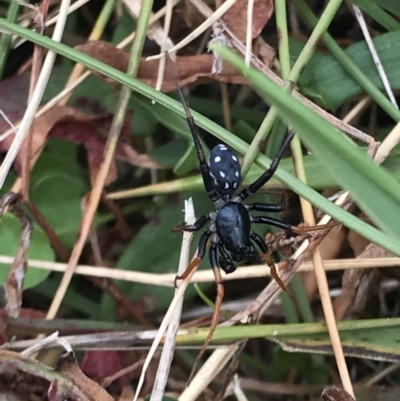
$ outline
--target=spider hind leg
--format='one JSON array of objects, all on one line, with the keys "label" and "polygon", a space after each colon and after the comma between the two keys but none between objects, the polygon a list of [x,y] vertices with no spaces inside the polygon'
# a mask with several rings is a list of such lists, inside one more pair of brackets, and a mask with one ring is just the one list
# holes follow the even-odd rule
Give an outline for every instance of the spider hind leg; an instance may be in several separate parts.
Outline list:
[{"label": "spider hind leg", "polygon": [[254,232],[251,233],[251,238],[257,245],[261,251],[261,258],[270,268],[272,278],[276,281],[280,288],[291,297],[288,289],[284,283],[279,276],[275,265],[273,261],[272,256],[267,247],[264,241],[260,235]]},{"label": "spider hind leg", "polygon": [[218,261],[217,248],[219,240],[214,238],[209,251],[210,262],[214,275],[215,279],[217,294],[215,301],[215,305],[213,314],[208,335],[195,361],[191,372],[188,381],[189,384],[196,372],[197,365],[207,349],[211,341],[216,328],[219,322],[220,318],[220,311],[224,295],[224,286],[221,274],[219,268]]}]

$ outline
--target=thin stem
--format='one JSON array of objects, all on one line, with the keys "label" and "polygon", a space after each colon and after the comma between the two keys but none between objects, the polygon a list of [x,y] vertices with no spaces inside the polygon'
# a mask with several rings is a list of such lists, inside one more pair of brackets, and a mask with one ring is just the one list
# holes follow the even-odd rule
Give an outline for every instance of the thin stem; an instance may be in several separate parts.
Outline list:
[{"label": "thin stem", "polygon": [[[11,46],[12,38],[10,34],[3,32],[1,36],[0,43],[0,81],[3,76],[6,63]],[[8,10],[7,17],[7,21],[14,23],[17,18],[19,10],[19,3],[16,1],[11,1]]]}]

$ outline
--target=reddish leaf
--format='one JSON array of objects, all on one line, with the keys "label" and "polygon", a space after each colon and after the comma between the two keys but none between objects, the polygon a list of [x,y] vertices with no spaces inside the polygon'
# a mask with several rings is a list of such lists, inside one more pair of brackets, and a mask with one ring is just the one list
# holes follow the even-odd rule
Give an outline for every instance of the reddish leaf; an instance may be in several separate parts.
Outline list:
[{"label": "reddish leaf", "polygon": [[[93,180],[104,158],[104,151],[107,140],[108,133],[111,126],[112,119],[112,115],[97,117],[91,117],[74,108],[63,106],[57,106],[35,120],[33,126],[33,136],[31,152],[32,157],[40,153],[45,144],[48,137],[55,137],[71,141],[85,146],[88,152],[89,169]],[[128,113],[122,130],[121,137],[116,152],[116,158],[126,161],[136,166],[148,168],[157,168],[160,166],[151,160],[147,155],[138,153],[130,144],[131,123],[132,115]],[[0,152],[8,150],[15,136],[11,135],[0,143]],[[116,177],[116,169],[114,164],[111,169],[108,177],[107,184],[113,181]],[[21,168],[21,155],[19,154],[15,161],[15,166],[18,172]],[[8,125],[4,129],[8,129]]]},{"label": "reddish leaf", "polygon": [[[6,79],[0,82],[0,108],[10,121],[15,122],[22,118],[27,105],[27,101],[29,89],[30,73],[26,73],[14,76]],[[3,117],[0,117],[0,135],[10,128],[9,124],[5,121]],[[1,142],[0,146],[5,146]]]},{"label": "reddish leaf", "polygon": [[[86,117],[77,118],[68,116],[58,121],[51,129],[50,136],[67,140],[84,145],[88,152],[88,160],[92,184],[97,173],[104,158],[104,152],[107,140],[108,133],[113,119],[112,115],[100,117]],[[159,168],[158,164],[154,162],[145,154],[140,154],[129,144],[130,139],[132,114],[128,113],[124,123],[115,155],[118,159],[126,161],[136,166],[148,168]],[[115,180],[116,176],[116,168],[114,164],[111,168],[106,185]]]},{"label": "reddish leaf", "polygon": [[[238,0],[225,14],[222,18],[223,20],[241,42],[246,42],[247,18],[248,0]],[[273,0],[254,0],[252,34],[252,39],[253,39],[259,36],[262,30],[269,20],[274,10]]]},{"label": "reddish leaf", "polygon": [[[193,56],[177,57],[176,61],[173,65],[174,71],[181,87],[194,83],[199,84],[217,81],[238,84],[242,84],[247,82],[236,70],[227,63],[224,63],[222,72],[218,74],[212,74],[213,54],[203,54]],[[129,54],[123,50],[117,48],[113,45],[109,43],[100,41],[92,41],[75,47],[75,49],[93,57],[123,72],[127,71],[129,60]],[[140,64],[137,77],[140,80],[150,86],[155,87],[156,83],[159,66],[159,60],[153,60],[147,61],[142,57]],[[168,69],[165,74],[161,90],[164,92],[174,91],[176,89]],[[93,71],[94,74],[109,82],[113,82],[106,77]]]},{"label": "reddish leaf", "polygon": [[[133,359],[133,353],[128,353],[113,351],[96,350],[94,351],[86,351],[81,366],[82,372],[97,382],[102,383],[107,378],[119,372],[126,367],[134,364],[138,360],[134,357]],[[114,381],[121,389],[129,384],[131,380],[137,377],[141,369],[136,369],[120,377]]]},{"label": "reddish leaf", "polygon": [[81,369],[83,373],[97,382],[101,382],[105,378],[114,374],[121,370],[122,368],[119,356],[117,351],[110,351],[96,350],[94,351],[86,351],[82,362],[81,363]]}]

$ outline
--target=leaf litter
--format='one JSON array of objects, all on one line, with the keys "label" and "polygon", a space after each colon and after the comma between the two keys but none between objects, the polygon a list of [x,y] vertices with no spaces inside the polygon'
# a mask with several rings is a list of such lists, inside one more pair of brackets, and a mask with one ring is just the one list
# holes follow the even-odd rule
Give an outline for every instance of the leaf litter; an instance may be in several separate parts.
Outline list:
[{"label": "leaf litter", "polygon": [[[110,128],[112,120],[112,115],[90,116],[73,107],[65,106],[56,106],[35,120],[33,124],[31,155],[32,159],[40,154],[49,138],[60,138],[83,146],[87,149],[90,175],[92,179],[96,176],[104,156],[104,151],[107,139],[107,134]],[[116,158],[138,167],[149,168],[160,168],[159,164],[152,160],[148,155],[139,153],[132,145],[131,138],[131,130],[132,114],[128,113],[124,122],[122,133],[116,152]],[[23,116],[23,105],[26,100],[23,96],[18,95],[12,102],[6,102],[6,96],[0,98],[0,106],[10,120],[15,124]],[[26,79],[27,73],[20,76],[14,77],[0,83],[0,93],[7,94],[15,89],[20,94],[27,93],[27,86],[30,82]],[[14,139],[14,133],[0,141],[0,152],[6,152],[10,147]],[[117,176],[115,163],[114,163],[107,179],[107,184],[113,182]],[[21,172],[23,155],[19,153],[14,163],[17,172]],[[0,122],[0,134],[8,130],[9,126],[5,120]]]},{"label": "leaf litter", "polygon": [[[107,133],[111,119],[109,115],[87,116],[75,108],[59,108],[53,110],[54,114],[35,122],[33,143],[35,152],[39,154],[49,137],[61,138],[84,146],[87,150],[90,173],[92,183],[101,162]],[[44,366],[42,373],[35,375],[29,374],[34,380],[25,377],[17,382],[42,387],[44,392],[48,391],[48,397],[52,400],[60,396],[66,396],[66,391],[76,391],[73,396],[83,396],[75,399],[92,399],[107,400],[109,396],[96,388],[94,393],[89,391],[94,382],[87,378],[78,368],[73,354],[69,353],[60,358],[55,371],[64,377],[64,383],[59,378],[49,381],[50,375]],[[181,56],[177,58],[176,68],[179,82],[181,86],[211,82],[215,81],[238,84],[245,84],[246,80],[224,63],[221,72],[217,75],[210,73],[214,56],[207,54],[192,56]],[[93,351],[86,354],[82,367],[83,371],[99,380],[109,374],[113,374],[123,367],[116,351],[109,351],[108,356],[103,351]],[[106,62],[122,71],[126,71],[128,54],[122,51],[118,51],[110,44],[98,41],[84,44],[77,47],[80,51]],[[160,167],[146,155],[140,153],[129,144],[131,115],[126,120],[126,143],[122,139],[117,151],[116,158],[126,161],[136,166],[148,168]],[[247,26],[246,14],[247,0],[240,0],[226,13],[223,20],[240,41],[245,42]],[[252,25],[252,39],[257,38],[270,18],[273,11],[272,1],[255,0]],[[142,59],[139,74],[139,79],[151,86],[155,86],[159,63]],[[353,399],[342,390],[331,388],[323,393],[321,400],[328,401],[349,401]],[[8,114],[13,122],[17,122],[20,117],[18,113],[24,109],[25,96],[17,107],[11,107]],[[27,358],[15,353],[6,354],[9,361],[22,359],[18,370],[28,375],[28,367],[25,372],[21,367]],[[169,92],[175,89],[172,82],[166,77],[162,91]],[[106,182],[111,183],[116,177],[115,164]],[[340,244],[334,243],[337,237],[326,244],[333,244],[341,248],[343,236],[340,232]],[[16,259],[22,267],[26,262],[26,254]],[[6,140],[0,146],[1,151],[6,151],[10,145]],[[19,172],[21,161],[18,157],[15,166]],[[124,395],[131,399],[133,394],[126,390]],[[8,99],[11,106],[18,98]],[[376,250],[371,247],[366,250],[374,254]],[[36,361],[28,360],[28,362],[37,367]],[[347,283],[348,287],[355,283],[349,279]],[[253,51],[260,56],[260,48]],[[346,282],[344,280],[343,289],[345,293]],[[0,358],[5,356],[1,353],[8,351],[0,351]],[[18,81],[21,77],[12,77]],[[366,254],[358,257],[369,257]],[[22,89],[17,95],[24,93]]]}]

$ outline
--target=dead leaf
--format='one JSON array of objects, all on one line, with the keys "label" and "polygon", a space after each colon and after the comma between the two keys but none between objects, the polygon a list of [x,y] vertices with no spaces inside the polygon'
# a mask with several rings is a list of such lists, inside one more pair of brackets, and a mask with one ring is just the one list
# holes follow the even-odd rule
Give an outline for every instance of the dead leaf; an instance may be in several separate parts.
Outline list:
[{"label": "dead leaf", "polygon": [[[116,374],[126,367],[121,358],[121,353],[113,350],[94,350],[92,351],[86,351],[81,366],[82,372],[89,377],[99,383],[102,383],[107,378]],[[132,374],[126,374],[119,377],[115,381],[121,389],[129,384],[133,378],[137,377],[137,371]]]},{"label": "dead leaf", "polygon": [[[186,86],[192,84],[202,84],[216,81],[237,84],[243,84],[248,81],[243,77],[232,67],[228,63],[224,63],[221,73],[213,75],[211,71],[213,63],[213,54],[201,54],[199,55],[177,57],[176,61],[173,65],[174,72],[177,77],[180,86]],[[123,72],[127,71],[129,60],[129,54],[123,50],[117,48],[112,44],[101,41],[92,41],[75,47],[76,50],[95,58]],[[151,87],[155,87],[156,83],[159,66],[159,60],[151,60],[147,61],[142,57],[139,68],[137,78]],[[161,89],[162,92],[170,92],[175,90],[176,88],[170,74],[167,68]],[[110,83],[116,83],[105,76],[92,70],[93,74]]]},{"label": "dead leaf", "polygon": [[[239,40],[244,43],[246,41],[247,19],[248,0],[238,0],[225,14],[222,19]],[[252,39],[253,39],[259,36],[262,30],[269,20],[274,10],[273,0],[254,0],[252,28]]]},{"label": "dead leaf", "polygon": [[[0,82],[0,108],[10,121],[15,122],[20,120],[23,116],[26,108],[29,91],[30,75],[30,71],[19,75],[15,75]],[[10,127],[2,116],[0,119],[0,135],[9,129]],[[0,146],[4,146],[1,142]]]},{"label": "dead leaf", "polygon": [[[104,157],[104,151],[107,140],[108,133],[112,122],[112,115],[109,115],[97,117],[89,116],[74,108],[65,106],[56,106],[35,120],[32,127],[33,130],[31,156],[33,158],[41,152],[49,136],[72,141],[73,143],[84,145],[88,153],[88,163],[92,182],[97,174]],[[127,113],[115,155],[117,159],[123,160],[137,166],[147,168],[159,168],[160,166],[149,158],[146,154],[141,154],[136,151],[131,144],[131,129],[132,113]],[[10,134],[4,141],[0,142],[0,152],[8,150],[15,136]],[[116,179],[116,167],[114,163],[110,170],[106,184],[110,183]],[[15,161],[15,167],[18,172],[21,172],[22,161],[20,152]]]},{"label": "dead leaf", "polygon": [[[361,316],[370,297],[372,292],[377,288],[377,283],[379,276],[377,269],[348,269],[343,273],[342,282],[342,293],[335,299],[333,304],[336,318],[339,320],[346,318],[353,318]],[[393,257],[394,255],[376,245],[371,243],[366,239],[357,233],[350,231],[348,235],[348,241],[357,258],[376,258]],[[366,218],[365,213],[359,213],[359,218]]]},{"label": "dead leaf", "polygon": [[[50,136],[71,141],[77,144],[82,144],[86,149],[88,153],[88,161],[92,185],[104,158],[104,151],[107,141],[108,133],[111,127],[113,116],[109,115],[100,117],[90,117],[85,115],[78,118],[68,116],[59,120],[51,129]],[[147,168],[160,168],[159,164],[153,161],[146,154],[140,154],[130,145],[131,137],[131,125],[132,117],[131,113],[127,113],[122,129],[118,145],[115,154],[116,158],[130,163],[135,166]],[[115,163],[111,167],[107,178],[106,185],[114,181],[117,173]]]},{"label": "dead leaf", "polygon": [[123,388],[120,396],[118,399],[118,401],[131,401],[134,397],[135,395],[133,389],[130,387],[128,386]]},{"label": "dead leaf", "polygon": [[[88,378],[80,369],[74,355],[70,353],[61,356],[57,364],[56,371],[71,383],[82,391],[89,400],[94,401],[114,401],[112,397],[98,384],[94,381]],[[49,392],[51,391],[52,386],[57,390],[53,384],[53,381],[50,387]]]},{"label": "dead leaf", "polygon": [[[48,112],[34,120],[32,127],[33,132],[32,135],[32,143],[31,154],[33,158],[41,150],[45,143],[49,132],[56,122],[64,118],[70,117],[75,118],[85,118],[86,116],[82,113],[74,109],[66,107],[65,108],[55,107]],[[0,142],[0,152],[7,151],[13,142],[15,135],[13,134],[6,137],[4,141]],[[21,171],[22,162],[21,159],[21,154],[19,153],[14,163],[17,171]],[[13,120],[15,124],[19,120],[17,119]],[[6,129],[8,129],[8,125]]]},{"label": "dead leaf", "polygon": [[7,192],[0,200],[0,217],[8,208],[8,212],[15,215],[21,223],[21,236],[19,246],[12,265],[8,273],[5,285],[6,307],[7,312],[10,317],[18,317],[22,303],[22,299],[23,285],[26,271],[28,266],[27,261],[27,253],[29,248],[32,231],[32,223],[30,219],[23,210],[20,203],[21,199],[20,196],[12,192]]},{"label": "dead leaf", "polygon": [[0,386],[5,391],[9,390],[29,398],[31,394],[42,395],[41,399],[45,399],[45,393],[50,401],[65,401],[67,398],[75,401],[113,401],[113,398],[100,386],[95,382],[86,377],[80,370],[76,362],[75,356],[71,353],[61,357],[58,362],[57,368],[53,369],[35,360],[22,356],[21,354],[10,351],[0,350],[0,365],[2,368],[0,376]]},{"label": "dead leaf", "polygon": [[332,386],[333,387],[326,388],[322,393],[321,397],[321,401],[355,401],[353,397],[348,394],[345,390]]}]

